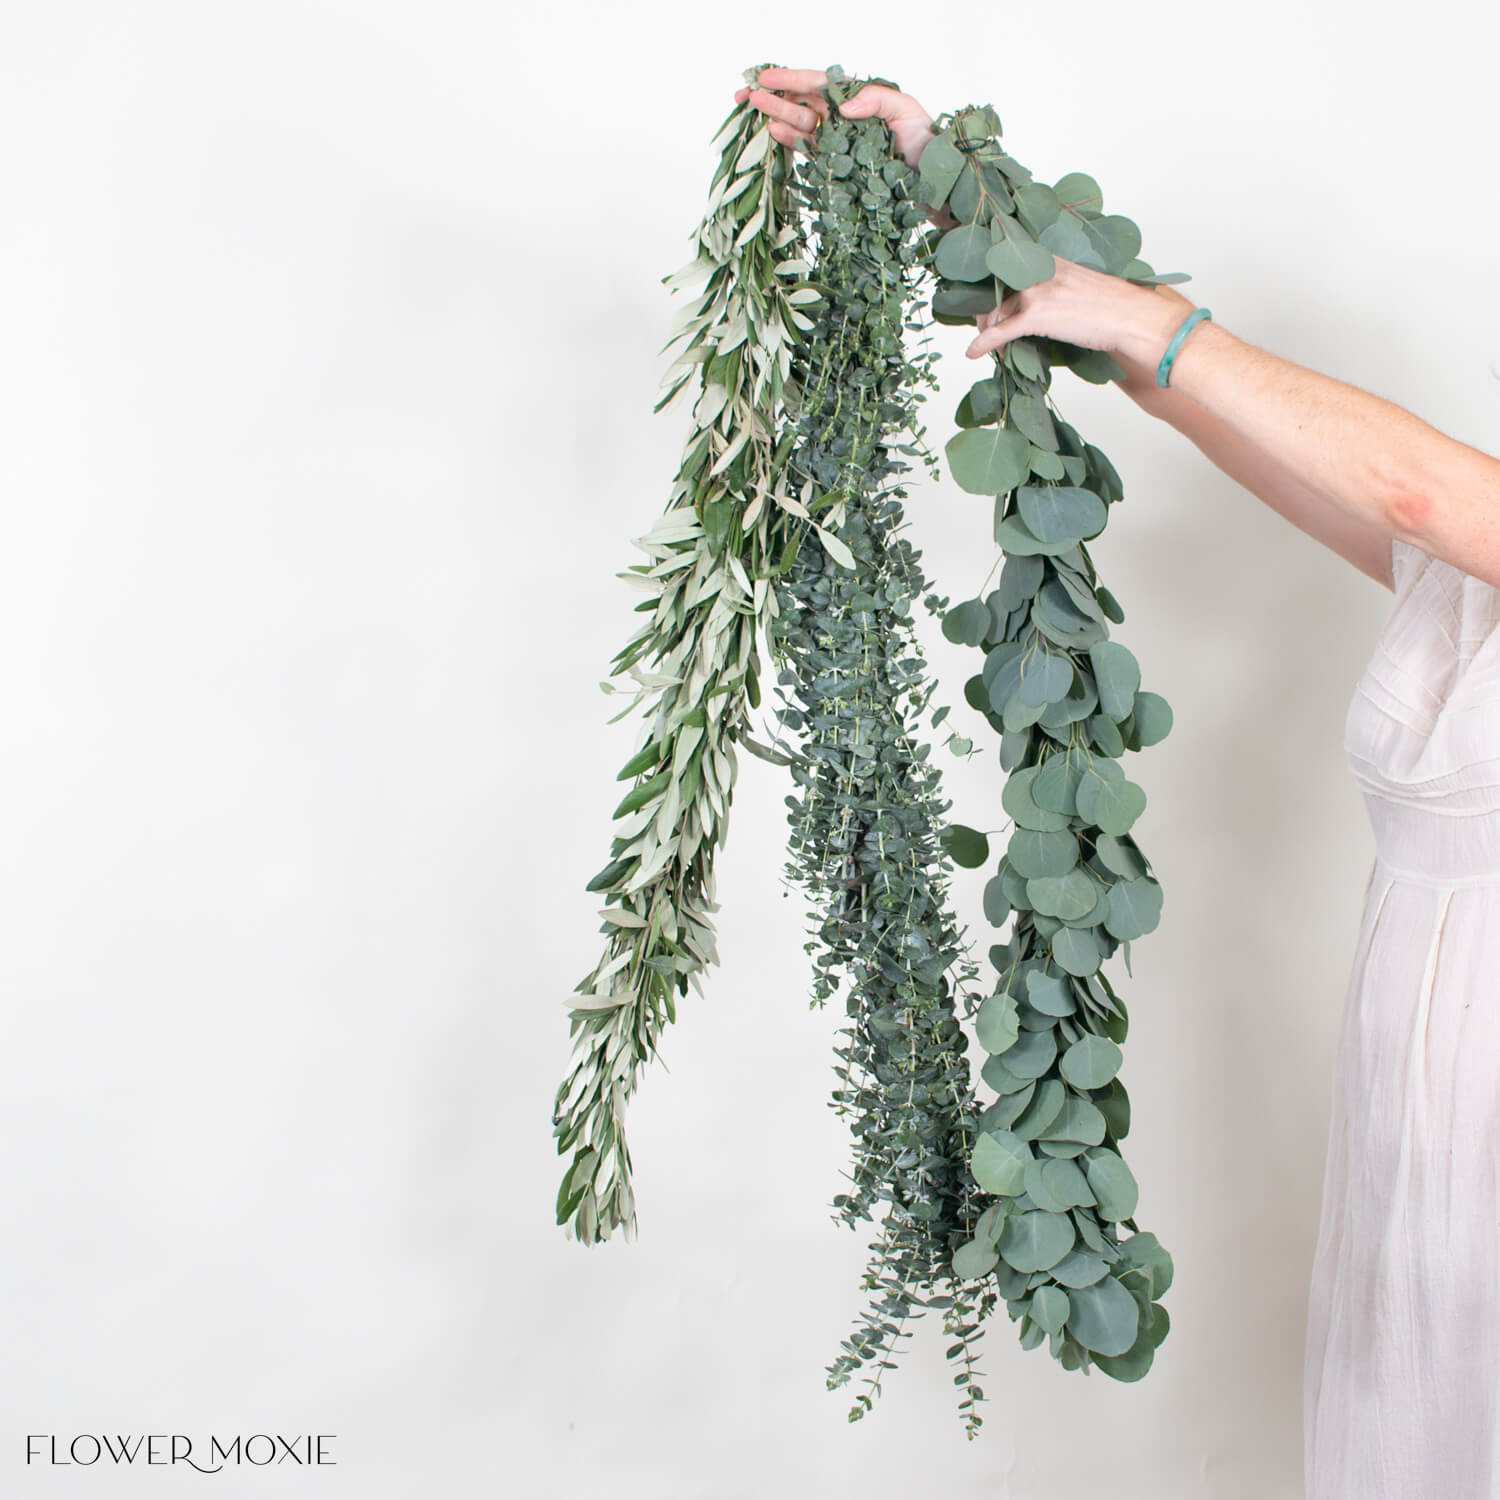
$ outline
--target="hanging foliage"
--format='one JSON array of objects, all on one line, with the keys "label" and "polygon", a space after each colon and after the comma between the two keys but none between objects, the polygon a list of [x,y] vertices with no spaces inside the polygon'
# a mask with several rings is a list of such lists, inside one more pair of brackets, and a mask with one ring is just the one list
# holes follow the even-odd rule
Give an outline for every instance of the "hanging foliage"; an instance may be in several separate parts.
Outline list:
[{"label": "hanging foliage", "polygon": [[[737,744],[791,768],[789,873],[812,898],[813,1004],[845,990],[835,1107],[850,1125],[855,1162],[834,1210],[851,1227],[884,1208],[864,1281],[871,1305],[827,1373],[830,1389],[871,1367],[850,1418],[867,1411],[911,1318],[941,1308],[968,1435],[980,1426],[973,1338],[1000,1299],[1028,1350],[1045,1341],[1063,1367],[1140,1379],[1167,1333],[1171,1256],[1135,1222],[1137,1183],[1120,1150],[1131,1116],[1120,1072],[1129,1014],[1101,966],[1158,925],[1163,893],[1133,833],[1146,799],[1120,762],[1168,734],[1172,712],[1109,628],[1125,618],[1086,550],[1124,494],[1116,469],[1049,402],[1054,365],[1097,383],[1124,374],[1108,354],[1041,337],[1013,338],[961,400],[944,456],[957,485],[993,500],[992,534],[1004,557],[996,588],[955,604],[926,594],[947,638],[984,654],[963,695],[999,736],[1003,809],[1013,826],[996,860],[986,833],[941,819],[948,806],[918,722],[934,695],[909,610],[928,585],[903,528],[900,454],[932,456],[907,442],[935,357],[905,348],[925,296],[938,323],[969,323],[1005,295],[1051,277],[1057,255],[1143,285],[1188,279],[1151,270],[1132,221],[1104,211],[1098,184],[1081,172],[1041,184],[1002,147],[994,109],[972,107],[938,119],[914,173],[877,119],[844,120],[835,106],[862,86],[828,69],[828,111],[798,172],[748,103],[730,112],[693,262],[667,281],[708,280],[667,346],[684,338],[657,408],[690,389],[693,419],[666,513],[638,543],[651,559],[621,575],[647,588],[646,623],[614,660],[652,706],[618,809],[610,862],[588,885],[604,895],[605,952],[570,1000],[575,1062],[553,1108],[559,1153],[573,1153],[558,1192],[557,1220],[587,1243],[635,1226],[623,1110],[675,1002],[713,961],[713,857],[726,838]],[[987,923],[1010,932],[988,949],[995,980],[980,987],[949,908],[948,862],[994,868],[982,898]],[[758,632],[780,667],[781,721],[801,742],[780,755],[747,736],[758,693]],[[996,1099],[979,1109],[962,1021],[987,1056],[980,1077]],[[952,228],[925,231],[923,205],[952,215]]]},{"label": "hanging foliage", "polygon": [[[952,1278],[952,1247],[972,1236],[982,1206],[968,1167],[978,1112],[957,1009],[959,979],[974,976],[948,903],[940,780],[918,722],[933,693],[909,610],[927,588],[917,553],[902,531],[901,453],[916,451],[895,439],[913,426],[935,355],[908,357],[902,343],[919,279],[917,228],[927,220],[914,198],[917,174],[892,154],[882,121],[831,118],[802,167],[801,203],[816,240],[816,277],[823,300],[807,340],[793,358],[800,398],[789,470],[806,506],[843,547],[807,534],[786,579],[777,581],[770,649],[786,667],[777,680],[797,701],[777,716],[803,740],[793,765],[789,875],[813,897],[814,1004],[821,1006],[843,982],[849,1027],[842,1033],[833,1105],[849,1126],[855,1151],[849,1189],[833,1199],[837,1215],[851,1227],[885,1207],[863,1283],[872,1298],[859,1327],[828,1371],[830,1389],[867,1370],[851,1419],[868,1410],[910,1321],[935,1299],[945,1314],[963,1414],[979,1426],[970,1309]],[[833,102],[853,92],[835,76],[826,93]]]}]

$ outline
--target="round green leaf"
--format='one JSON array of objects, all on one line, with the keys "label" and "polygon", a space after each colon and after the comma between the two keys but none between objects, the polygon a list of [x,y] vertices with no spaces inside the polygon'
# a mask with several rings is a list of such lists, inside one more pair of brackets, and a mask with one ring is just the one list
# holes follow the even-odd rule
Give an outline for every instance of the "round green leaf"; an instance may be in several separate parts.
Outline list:
[{"label": "round green leaf", "polygon": [[963,489],[974,494],[993,495],[1008,493],[1025,480],[1030,468],[1030,441],[1017,429],[983,426],[958,432],[945,444],[945,452],[954,480]]},{"label": "round green leaf", "polygon": [[1061,699],[1067,695],[1073,685],[1074,665],[1070,656],[1048,648],[1039,643],[1023,653],[1019,660],[1020,685],[1017,690],[1021,703],[1032,706],[1043,706]]},{"label": "round green leaf", "polygon": [[1025,1107],[1013,1119],[1011,1129],[1021,1140],[1035,1140],[1054,1123],[1064,1108],[1067,1091],[1061,1080],[1050,1078],[1040,1082]]},{"label": "round green leaf", "polygon": [[993,1246],[975,1239],[964,1242],[954,1253],[952,1263],[955,1278],[961,1281],[977,1280],[992,1271],[1000,1259],[998,1253]]},{"label": "round green leaf", "polygon": [[986,225],[968,222],[951,229],[939,240],[933,261],[934,268],[941,277],[954,280],[976,282],[988,279],[991,274],[986,264],[986,259],[990,246],[990,233]]},{"label": "round green leaf", "polygon": [[1039,773],[1038,767],[1034,765],[1014,770],[1007,779],[1002,789],[1002,807],[1016,824],[1024,828],[1040,830],[1059,830],[1067,828],[1069,821],[1067,814],[1042,809],[1034,802],[1032,794],[1033,784]]},{"label": "round green leaf", "polygon": [[1033,1008],[1046,1015],[1060,1017],[1074,1013],[1077,1005],[1071,986],[1061,976],[1038,970],[1032,970],[1026,974],[1027,997]]},{"label": "round green leaf", "polygon": [[1083,917],[1092,911],[1098,902],[1098,886],[1084,868],[1074,868],[1062,875],[1028,878],[1026,889],[1033,910],[1066,921]]},{"label": "round green leaf", "polygon": [[1033,802],[1042,810],[1070,816],[1076,812],[1076,792],[1090,758],[1086,751],[1070,747],[1065,751],[1051,755],[1040,767],[1030,788]]},{"label": "round green leaf", "polygon": [[1086,1156],[1084,1169],[1090,1186],[1098,1199],[1098,1218],[1103,1222],[1116,1222],[1132,1217],[1138,1204],[1138,1185],[1129,1167],[1117,1153],[1102,1149]]},{"label": "round green leaf", "polygon": [[1102,214],[1103,207],[1102,192],[1097,181],[1088,174],[1081,172],[1072,172],[1059,179],[1053,186],[1053,191],[1062,206],[1076,211],[1087,210]]},{"label": "round green leaf", "polygon": [[955,606],[943,616],[942,631],[945,638],[956,643],[974,646],[981,644],[990,628],[990,614],[988,607],[981,599],[971,599]]},{"label": "round green leaf", "polygon": [[979,1134],[971,1160],[971,1171],[975,1181],[984,1191],[1007,1197],[1017,1196],[1023,1191],[1026,1165],[1032,1160],[1032,1152],[1027,1144],[1008,1130],[988,1131]]},{"label": "round green leaf", "polygon": [[1050,946],[1052,957],[1065,972],[1077,978],[1096,972],[1104,958],[1090,928],[1077,928],[1064,926],[1052,936]]},{"label": "round green leaf", "polygon": [[1059,1063],[1059,1070],[1063,1078],[1078,1089],[1087,1090],[1103,1087],[1115,1077],[1122,1063],[1122,1050],[1108,1038],[1090,1033],[1081,1037],[1064,1052]]},{"label": "round green leaf", "polygon": [[964,825],[948,824],[939,835],[940,845],[958,865],[968,868],[976,868],[985,864],[989,858],[988,838],[985,834]]},{"label": "round green leaf", "polygon": [[1077,486],[1024,484],[1017,493],[1018,509],[1029,530],[1041,541],[1074,543],[1097,535],[1105,525],[1107,512],[1104,502],[1093,492]]},{"label": "round green leaf", "polygon": [[1003,1054],[1013,1047],[1020,1035],[1017,999],[1011,992],[1000,990],[984,998],[975,1014],[976,1035],[981,1047],[989,1054]]},{"label": "round green leaf", "polygon": [[1051,1269],[1050,1273],[1056,1281],[1069,1288],[1081,1287],[1094,1284],[1107,1274],[1108,1267],[1105,1261],[1080,1247],[1076,1249]]},{"label": "round green leaf", "polygon": [[1066,1327],[1075,1340],[1095,1354],[1114,1356],[1124,1354],[1135,1342],[1140,1323],[1140,1305],[1127,1289],[1114,1277],[1107,1277],[1091,1286],[1074,1289],[1070,1294],[1070,1313]]},{"label": "round green leaf", "polygon": [[1076,1240],[1076,1229],[1068,1215],[1037,1211],[1008,1215],[998,1246],[1000,1254],[1013,1269],[1028,1272],[1049,1269],[1071,1250]]},{"label": "round green leaf", "polygon": [[918,200],[934,209],[941,208],[965,166],[965,155],[946,136],[940,136],[928,142],[919,158],[919,177]]},{"label": "round green leaf", "polygon": [[[1096,1146],[1103,1140],[1106,1128],[1104,1117],[1092,1102],[1078,1093],[1067,1089],[1064,1105],[1056,1118],[1041,1134],[1052,1139],[1067,1139],[1080,1141],[1089,1146]],[[1090,1185],[1096,1195],[1102,1197],[1098,1187],[1090,1176]]]},{"label": "round green leaf", "polygon": [[1004,893],[1004,883],[998,876],[990,879],[986,884],[983,894],[983,908],[986,919],[993,926],[1001,926],[1011,913],[1012,908]]},{"label": "round green leaf", "polygon": [[1128,647],[1113,641],[1101,641],[1090,647],[1089,654],[1098,690],[1101,710],[1117,721],[1123,720],[1132,710],[1135,695],[1140,685],[1140,670],[1137,660]]},{"label": "round green leaf", "polygon": [[1108,894],[1108,911],[1104,925],[1111,935],[1122,941],[1132,940],[1153,931],[1159,923],[1163,896],[1162,887],[1155,879],[1148,877],[1123,880],[1112,886]]},{"label": "round green leaf", "polygon": [[1059,1333],[1066,1321],[1070,1311],[1069,1295],[1059,1286],[1045,1285],[1036,1290],[1030,1303],[1029,1316],[1049,1334]]},{"label": "round green leaf", "polygon": [[1008,410],[1009,420],[1026,435],[1032,444],[1047,450],[1057,451],[1058,439],[1052,418],[1044,402],[1040,397],[1023,391],[1012,396]]},{"label": "round green leaf", "polygon": [[1066,471],[1060,456],[1054,452],[1048,451],[1033,444],[1030,453],[1030,471],[1036,478],[1046,481],[1057,481],[1065,478]]},{"label": "round green leaf", "polygon": [[1041,1031],[1020,1030],[1017,1040],[1003,1055],[1004,1064],[1018,1077],[1039,1077],[1051,1067],[1057,1056],[1057,1045],[1054,1032],[1050,1029]]},{"label": "round green leaf", "polygon": [[1147,805],[1146,793],[1139,785],[1125,779],[1105,779],[1096,774],[1082,778],[1076,796],[1078,816],[1104,833],[1120,835],[1128,832]]},{"label": "round green leaf", "polygon": [[1024,877],[1061,876],[1077,866],[1080,856],[1079,844],[1075,835],[1066,829],[1045,831],[1018,826],[1013,831],[1008,842],[1006,853],[1012,867]]},{"label": "round green leaf", "polygon": [[1141,747],[1146,747],[1157,743],[1166,738],[1173,725],[1173,713],[1167,700],[1159,694],[1146,691],[1136,691],[1132,712]]},{"label": "round green leaf", "polygon": [[1052,1199],[1064,1208],[1076,1206],[1093,1206],[1095,1197],[1083,1173],[1075,1161],[1047,1157],[1041,1159],[1042,1184]]}]

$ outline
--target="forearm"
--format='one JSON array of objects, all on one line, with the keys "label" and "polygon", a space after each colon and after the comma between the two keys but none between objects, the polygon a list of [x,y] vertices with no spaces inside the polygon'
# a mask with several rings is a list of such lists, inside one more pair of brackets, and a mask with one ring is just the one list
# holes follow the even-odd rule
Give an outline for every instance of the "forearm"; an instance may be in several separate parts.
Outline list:
[{"label": "forearm", "polygon": [[[1310,491],[1355,520],[1392,532],[1394,502],[1404,485],[1421,421],[1403,408],[1344,382],[1293,363],[1241,339],[1216,322],[1205,319],[1190,331],[1171,365],[1169,388],[1196,404],[1249,444],[1297,475]],[[1133,310],[1113,352],[1129,372],[1125,388],[1146,406],[1145,380],[1154,388],[1156,367],[1170,339],[1193,304],[1183,297],[1149,292]]]}]

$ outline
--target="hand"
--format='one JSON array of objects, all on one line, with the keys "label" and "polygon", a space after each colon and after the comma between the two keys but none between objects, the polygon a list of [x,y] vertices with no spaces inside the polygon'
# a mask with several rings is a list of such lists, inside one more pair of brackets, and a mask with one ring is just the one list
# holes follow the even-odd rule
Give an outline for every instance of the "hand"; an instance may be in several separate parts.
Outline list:
[{"label": "hand", "polygon": [[[827,115],[827,103],[817,91],[829,81],[823,70],[764,68],[759,72],[757,88],[743,87],[734,94],[736,102],[748,102],[771,118],[770,134],[778,143],[806,151],[813,130]],[[876,115],[888,124],[896,150],[913,169],[917,168],[922,152],[933,137],[930,115],[916,99],[886,85],[866,84],[839,108],[844,117],[853,119]]]},{"label": "hand", "polygon": [[1164,349],[1172,331],[1195,305],[1167,286],[1144,287],[1056,255],[1054,277],[1023,290],[1010,292],[992,309],[975,318],[980,331],[965,352],[971,359],[1002,348],[1013,338],[1037,335],[1116,354],[1123,352],[1138,360],[1150,348]]}]

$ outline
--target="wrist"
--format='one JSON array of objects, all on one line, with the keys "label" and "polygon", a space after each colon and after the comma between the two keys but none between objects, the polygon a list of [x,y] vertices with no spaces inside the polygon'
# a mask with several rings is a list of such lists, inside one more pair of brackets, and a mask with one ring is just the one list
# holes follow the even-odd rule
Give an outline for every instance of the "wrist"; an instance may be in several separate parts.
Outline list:
[{"label": "wrist", "polygon": [[1163,289],[1125,285],[1128,295],[1112,352],[1135,366],[1149,370],[1152,378],[1169,343],[1184,320],[1194,309],[1193,303],[1178,294],[1162,295]]}]

